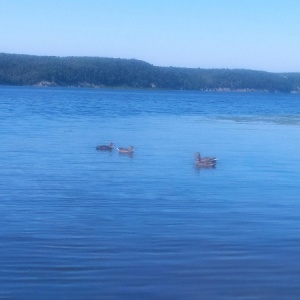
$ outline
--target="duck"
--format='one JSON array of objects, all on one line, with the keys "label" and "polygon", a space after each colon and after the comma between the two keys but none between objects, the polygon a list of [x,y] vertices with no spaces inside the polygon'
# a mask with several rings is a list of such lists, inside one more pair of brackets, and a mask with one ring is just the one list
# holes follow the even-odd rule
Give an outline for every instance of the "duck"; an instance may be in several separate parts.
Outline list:
[{"label": "duck", "polygon": [[215,157],[201,157],[200,153],[198,152],[196,152],[195,155],[195,165],[198,167],[203,167],[210,168],[215,167],[217,160],[217,158]]},{"label": "duck", "polygon": [[118,147],[117,150],[119,153],[131,154],[133,153],[135,148],[132,146],[130,146],[127,148]]},{"label": "duck", "polygon": [[108,144],[110,145],[100,145],[96,146],[96,150],[108,151],[112,151],[113,149],[114,144],[112,143]]}]

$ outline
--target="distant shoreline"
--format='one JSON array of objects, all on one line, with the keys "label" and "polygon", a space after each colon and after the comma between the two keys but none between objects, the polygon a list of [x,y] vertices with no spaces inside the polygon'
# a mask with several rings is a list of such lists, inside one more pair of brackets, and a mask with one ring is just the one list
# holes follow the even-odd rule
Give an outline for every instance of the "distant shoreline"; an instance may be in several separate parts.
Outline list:
[{"label": "distant shoreline", "polygon": [[[90,84],[75,86],[63,86],[57,85],[54,83],[46,83],[42,82],[44,83],[39,83],[34,85],[28,86],[30,87],[51,88],[76,88],[80,89],[84,88],[93,89],[111,89],[144,90],[160,91],[169,90],[177,90],[179,91],[178,89],[156,88],[151,87],[145,88],[136,88],[132,87],[116,86],[112,87],[104,86],[97,86]],[[192,91],[207,92],[231,93],[271,93],[270,91],[266,90],[257,90],[245,88],[246,89],[238,89],[234,90],[227,88],[215,88],[217,89],[195,90],[186,90],[180,89],[180,91]],[[292,91],[289,93],[300,93],[300,91]]]},{"label": "distant shoreline", "polygon": [[112,90],[133,90],[140,91],[138,90],[153,91],[184,91],[191,92],[216,93],[281,93],[300,94],[300,91],[292,91],[288,92],[274,91],[263,90],[245,89],[240,89],[232,90],[225,88],[212,89],[202,90],[198,90],[188,89],[190,90],[182,89],[159,88],[144,87],[138,88],[134,87],[114,86],[65,86],[52,84],[50,85],[37,84],[31,85],[18,85],[0,84],[0,87],[22,87],[48,89],[62,88],[71,89],[79,89]]},{"label": "distant shoreline", "polygon": [[242,69],[214,69],[163,67],[154,66],[146,62],[133,59],[123,59],[96,57],[68,57],[42,56],[15,54],[0,53],[0,85],[17,86],[92,88],[112,88],[162,90],[186,90],[208,92],[213,92],[272,93],[276,92],[287,93],[300,93],[300,73],[273,73],[262,71],[257,71]]}]

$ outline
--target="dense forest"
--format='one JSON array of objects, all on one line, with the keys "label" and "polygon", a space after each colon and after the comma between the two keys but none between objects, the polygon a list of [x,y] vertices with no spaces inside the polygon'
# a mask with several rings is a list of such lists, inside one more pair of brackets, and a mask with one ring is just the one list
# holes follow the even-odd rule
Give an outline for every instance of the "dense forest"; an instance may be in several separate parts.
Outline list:
[{"label": "dense forest", "polygon": [[154,66],[146,62],[133,59],[125,59],[90,57],[68,57],[40,56],[13,54],[0,53],[0,85],[37,86],[89,87],[110,87],[168,89],[185,90],[218,91],[255,91],[278,92],[300,92],[300,73],[274,73],[241,69],[212,69],[190,68],[164,67]]}]

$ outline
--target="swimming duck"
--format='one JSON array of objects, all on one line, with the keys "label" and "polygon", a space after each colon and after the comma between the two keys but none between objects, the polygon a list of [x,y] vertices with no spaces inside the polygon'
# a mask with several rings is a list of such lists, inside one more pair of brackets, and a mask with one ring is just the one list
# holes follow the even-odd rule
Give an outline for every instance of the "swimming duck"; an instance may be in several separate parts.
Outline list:
[{"label": "swimming duck", "polygon": [[125,148],[119,147],[117,149],[120,154],[121,153],[132,154],[135,148],[132,146],[127,147],[129,148]]},{"label": "swimming duck", "polygon": [[114,144],[112,143],[108,144],[110,145],[100,145],[96,146],[96,150],[109,151],[111,151],[113,148]]},{"label": "swimming duck", "polygon": [[198,167],[204,167],[208,168],[215,167],[217,160],[217,158],[215,157],[204,157],[202,158],[199,152],[196,152],[195,155],[195,165]]}]

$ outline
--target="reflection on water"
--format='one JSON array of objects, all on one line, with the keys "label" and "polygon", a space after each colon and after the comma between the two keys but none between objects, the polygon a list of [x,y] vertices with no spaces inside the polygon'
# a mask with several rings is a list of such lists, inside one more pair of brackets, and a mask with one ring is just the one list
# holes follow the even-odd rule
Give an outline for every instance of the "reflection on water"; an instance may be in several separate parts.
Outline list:
[{"label": "reflection on water", "polygon": [[[52,299],[56,297],[68,299],[298,299],[300,294],[299,259],[300,252],[299,197],[300,162],[298,151],[300,136],[298,95],[264,94],[224,94],[185,92],[119,91],[12,88],[0,88],[0,110],[3,120],[0,130],[0,229],[1,251],[0,260],[0,299]],[[219,161],[214,169],[194,169],[194,154],[197,150],[204,156],[217,156]],[[105,152],[95,150],[96,145],[112,142],[117,146],[134,144],[135,151],[132,156],[118,154],[116,150]]]}]

